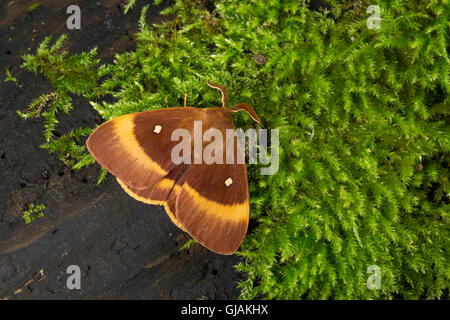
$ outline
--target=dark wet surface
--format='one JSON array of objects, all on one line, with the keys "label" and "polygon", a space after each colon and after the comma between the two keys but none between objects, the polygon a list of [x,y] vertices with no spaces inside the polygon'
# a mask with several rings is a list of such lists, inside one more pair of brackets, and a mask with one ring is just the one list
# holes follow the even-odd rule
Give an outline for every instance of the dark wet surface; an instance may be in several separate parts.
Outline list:
[{"label": "dark wet surface", "polygon": [[[66,30],[66,8],[74,2],[70,0],[26,1],[7,1],[0,2],[0,298],[19,299],[232,299],[238,296],[236,285],[241,276],[233,268],[239,261],[239,257],[217,255],[198,245],[182,251],[178,250],[190,237],[176,228],[161,207],[143,204],[127,196],[111,175],[100,186],[96,186],[99,170],[98,164],[79,171],[72,171],[58,160],[58,155],[49,153],[39,147],[44,141],[42,120],[22,120],[17,114],[17,110],[24,110],[33,99],[53,89],[41,75],[35,75],[20,68],[23,53],[34,53],[39,43],[49,34],[55,38],[64,33],[70,34],[65,48],[71,53],[77,53],[97,47],[103,62],[112,61],[114,53],[129,51],[135,49],[134,35],[143,2],[127,14],[123,14],[124,1],[78,1],[81,11],[82,30]],[[74,111],[61,117],[57,130],[62,133],[81,126],[94,127],[99,118],[84,98],[73,97]],[[66,268],[71,265],[78,265],[81,269],[81,290],[68,290]],[[45,205],[44,217],[26,225],[22,215],[31,203]],[[163,19],[157,14],[163,6],[150,8],[147,23],[157,23]],[[3,82],[7,67],[19,83]],[[41,3],[30,12],[30,5]]]}]

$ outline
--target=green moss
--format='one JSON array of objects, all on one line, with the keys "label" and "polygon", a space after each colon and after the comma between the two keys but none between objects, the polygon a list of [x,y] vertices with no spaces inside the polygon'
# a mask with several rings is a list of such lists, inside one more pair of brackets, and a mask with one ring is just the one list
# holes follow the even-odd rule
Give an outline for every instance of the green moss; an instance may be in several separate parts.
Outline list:
[{"label": "green moss", "polygon": [[28,11],[30,12],[36,9],[42,5],[42,3],[38,2],[36,3],[35,3],[29,6]]},{"label": "green moss", "polygon": [[26,224],[28,224],[39,218],[45,217],[44,216],[43,210],[47,209],[46,208],[45,205],[41,204],[41,205],[30,204],[28,210],[27,209],[24,213],[23,211],[23,220],[24,218]]},{"label": "green moss", "polygon": [[6,79],[5,77],[4,82],[13,82],[17,84],[17,79],[11,75],[10,71],[9,70],[8,68],[6,71]]},{"label": "green moss", "polygon": [[180,251],[189,249],[191,246],[198,243],[195,239],[192,238],[188,240],[177,250],[181,250]]},{"label": "green moss", "polygon": [[[280,136],[280,171],[272,176],[262,176],[254,165],[248,166],[251,207],[251,218],[256,226],[249,232],[239,252],[243,259],[237,268],[248,276],[239,284],[242,298],[297,299],[325,298],[345,299],[438,298],[449,285],[449,257],[450,239],[448,218],[449,204],[449,59],[447,51],[449,34],[449,1],[378,1],[381,11],[381,29],[367,29],[367,4],[355,9],[353,1],[331,1],[333,10],[316,12],[299,0],[274,1],[216,0],[216,11],[210,14],[198,1],[178,1],[163,13],[174,18],[160,25],[147,26],[146,19],[147,6],[142,13],[136,51],[116,54],[114,64],[98,65],[95,51],[69,56],[67,52],[58,53],[65,38],[60,38],[53,46],[46,40],[34,55],[25,55],[24,67],[44,74],[55,86],[55,95],[50,101],[45,94],[31,104],[31,116],[43,115],[46,122],[46,147],[53,152],[58,152],[69,165],[79,168],[94,162],[79,140],[93,129],[78,129],[58,139],[52,135],[59,111],[68,112],[72,109],[70,94],[79,94],[89,99],[94,109],[106,120],[131,112],[182,105],[185,91],[191,105],[199,107],[218,106],[218,93],[204,85],[207,80],[225,85],[230,92],[230,105],[239,102],[250,103],[262,119],[265,128],[278,128]],[[380,290],[370,290],[366,284],[370,275],[366,272],[371,264],[380,267]],[[254,124],[243,115],[238,113],[234,118],[237,126],[245,129]],[[268,61],[262,66],[254,62],[255,54],[263,54]]]}]

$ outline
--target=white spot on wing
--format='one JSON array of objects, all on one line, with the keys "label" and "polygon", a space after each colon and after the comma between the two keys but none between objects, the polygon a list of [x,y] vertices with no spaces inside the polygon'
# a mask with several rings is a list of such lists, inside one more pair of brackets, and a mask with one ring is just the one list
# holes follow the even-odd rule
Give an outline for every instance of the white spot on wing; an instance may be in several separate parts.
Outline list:
[{"label": "white spot on wing", "polygon": [[229,187],[233,182],[233,181],[230,177],[226,179],[225,182],[224,182],[227,187]]},{"label": "white spot on wing", "polygon": [[161,131],[162,130],[162,126],[160,125],[155,125],[154,128],[153,133],[159,134]]}]

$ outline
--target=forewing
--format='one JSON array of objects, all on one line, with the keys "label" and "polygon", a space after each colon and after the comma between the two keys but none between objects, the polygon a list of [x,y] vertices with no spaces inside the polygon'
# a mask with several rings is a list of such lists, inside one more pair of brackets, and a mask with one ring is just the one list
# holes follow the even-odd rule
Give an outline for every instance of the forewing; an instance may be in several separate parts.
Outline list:
[{"label": "forewing", "polygon": [[[225,129],[235,129],[230,116],[217,119],[209,119],[203,127],[208,128],[216,127],[223,133],[222,154],[222,164],[215,163],[211,164],[191,164],[178,182],[183,185],[176,199],[176,219],[191,236],[204,246],[217,253],[224,254],[232,254],[238,249],[246,234],[249,220],[249,200],[247,174],[245,163],[237,164],[237,158],[238,152],[243,152],[237,140],[225,140],[226,135]],[[226,164],[226,144],[230,144],[234,151],[234,158],[232,163]]]},{"label": "forewing", "polygon": [[170,173],[176,166],[171,159],[171,150],[179,141],[170,141],[173,130],[181,128],[191,131],[194,119],[200,117],[201,109],[189,107],[177,107],[130,114],[118,117],[102,124],[90,135],[86,143],[89,151],[102,166],[128,186],[137,189],[145,189],[159,181]]},{"label": "forewing", "polygon": [[[232,254],[238,249],[246,234],[249,220],[249,208],[247,178],[246,168],[244,164],[234,164],[210,165],[202,164],[200,165],[191,165],[185,174],[183,186],[177,197],[176,206],[176,218],[184,229],[201,244],[214,252],[222,254]],[[228,180],[233,182],[228,186],[224,183]]]}]

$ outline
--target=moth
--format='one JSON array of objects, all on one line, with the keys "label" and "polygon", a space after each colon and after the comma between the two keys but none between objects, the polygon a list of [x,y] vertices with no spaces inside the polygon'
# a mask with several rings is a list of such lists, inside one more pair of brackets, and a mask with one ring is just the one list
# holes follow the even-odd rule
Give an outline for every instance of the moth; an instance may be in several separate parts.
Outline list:
[{"label": "moth", "polygon": [[[238,141],[231,146],[234,154],[231,163],[227,162],[225,149],[231,145],[229,139],[225,139],[227,129],[236,130],[231,113],[244,110],[258,123],[262,122],[249,103],[240,103],[228,108],[228,91],[224,86],[206,81],[210,87],[220,90],[222,97],[222,106],[206,108],[187,107],[185,94],[184,106],[141,112],[119,116],[100,125],[88,138],[86,143],[89,151],[98,163],[114,175],[124,191],[137,200],[150,204],[163,205],[169,217],[176,226],[189,234],[203,246],[214,252],[227,255],[232,254],[238,249],[246,234],[249,220],[249,197],[246,164],[237,162],[235,157],[244,150]],[[199,150],[194,144],[195,136],[189,141],[190,161],[176,164],[172,159],[173,148],[180,142],[172,139],[172,133],[177,129],[184,129],[194,134],[194,122],[200,122],[206,133],[211,127],[223,133],[223,140],[219,147],[212,150],[213,155],[223,154],[222,160],[214,163],[197,163],[195,159]],[[207,148],[207,142],[202,141],[201,148]]]}]

